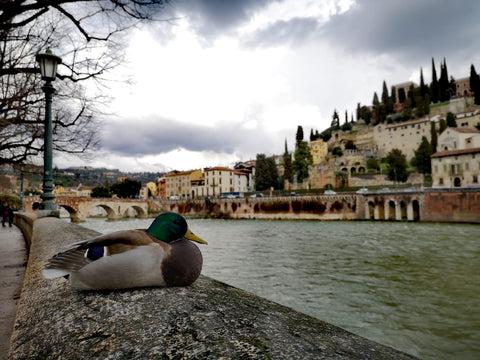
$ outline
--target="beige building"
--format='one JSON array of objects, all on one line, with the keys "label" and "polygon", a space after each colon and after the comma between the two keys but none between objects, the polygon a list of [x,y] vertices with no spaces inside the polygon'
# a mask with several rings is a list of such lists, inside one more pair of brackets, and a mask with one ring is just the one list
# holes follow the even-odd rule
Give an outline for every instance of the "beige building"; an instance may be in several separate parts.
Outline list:
[{"label": "beige building", "polygon": [[480,125],[480,110],[476,110],[471,112],[459,113],[455,115],[456,117],[457,126],[460,128],[466,128],[473,129],[478,125]]},{"label": "beige building", "polygon": [[471,96],[472,92],[470,86],[470,79],[471,78],[468,77],[456,80],[455,79],[456,95],[457,96],[459,97],[464,96]]},{"label": "beige building", "polygon": [[213,196],[213,197],[220,196],[222,193],[235,192],[243,193],[248,191],[249,176],[246,172],[239,170],[235,170],[224,167],[213,167],[203,169],[203,177],[201,181],[193,182],[192,185],[192,196],[199,198]]},{"label": "beige building", "polygon": [[199,168],[198,170],[182,171],[173,171],[166,175],[165,179],[166,191],[166,199],[170,198],[172,196],[177,196],[181,199],[190,198],[191,194],[191,182],[198,180],[202,178],[202,172]]},{"label": "beige building", "polygon": [[324,139],[319,138],[318,139],[313,141],[309,142],[310,152],[312,156],[313,160],[313,165],[318,165],[324,163],[326,159],[326,157],[328,153],[328,143],[323,140]]},{"label": "beige building", "polygon": [[425,119],[415,120],[399,123],[386,125],[382,124],[375,126],[374,131],[375,140],[377,144],[379,158],[385,158],[392,149],[400,149],[409,162],[414,156],[414,151],[417,150],[421,142],[423,136],[425,136],[430,143],[431,139],[431,120],[423,118]]},{"label": "beige building", "polygon": [[448,128],[438,137],[438,146],[439,152],[432,155],[432,178],[433,182],[432,187],[456,187],[479,186],[480,168],[480,131],[472,129],[456,128]]}]

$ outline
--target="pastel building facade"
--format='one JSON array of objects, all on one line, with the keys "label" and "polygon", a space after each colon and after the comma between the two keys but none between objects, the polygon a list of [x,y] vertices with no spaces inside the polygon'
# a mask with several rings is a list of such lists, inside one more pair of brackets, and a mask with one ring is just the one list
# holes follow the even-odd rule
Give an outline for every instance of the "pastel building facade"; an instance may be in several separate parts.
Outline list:
[{"label": "pastel building facade", "polygon": [[438,137],[438,151],[431,156],[432,166],[432,187],[461,187],[480,186],[479,182],[480,172],[480,131],[474,129],[456,128],[448,128]]}]

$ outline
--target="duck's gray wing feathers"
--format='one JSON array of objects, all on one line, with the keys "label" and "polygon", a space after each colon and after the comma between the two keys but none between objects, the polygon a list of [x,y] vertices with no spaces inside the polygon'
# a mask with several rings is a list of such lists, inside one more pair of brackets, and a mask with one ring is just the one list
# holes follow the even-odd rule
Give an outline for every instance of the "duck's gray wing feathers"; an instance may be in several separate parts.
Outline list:
[{"label": "duck's gray wing feathers", "polygon": [[66,276],[71,273],[79,270],[93,261],[105,256],[130,250],[133,246],[146,245],[152,242],[152,237],[143,230],[127,230],[125,231],[120,231],[71,244],[69,246],[74,246],[73,248],[60,253],[51,258],[45,267],[43,273],[44,277],[49,279]]}]

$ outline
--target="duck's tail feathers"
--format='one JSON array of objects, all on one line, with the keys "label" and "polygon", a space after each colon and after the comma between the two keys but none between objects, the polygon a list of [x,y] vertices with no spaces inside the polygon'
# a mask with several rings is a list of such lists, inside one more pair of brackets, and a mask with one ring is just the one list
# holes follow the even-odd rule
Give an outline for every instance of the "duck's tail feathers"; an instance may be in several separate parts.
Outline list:
[{"label": "duck's tail feathers", "polygon": [[51,279],[63,277],[67,277],[70,273],[71,272],[62,269],[52,268],[45,268],[47,269],[43,269],[43,276],[47,279]]}]

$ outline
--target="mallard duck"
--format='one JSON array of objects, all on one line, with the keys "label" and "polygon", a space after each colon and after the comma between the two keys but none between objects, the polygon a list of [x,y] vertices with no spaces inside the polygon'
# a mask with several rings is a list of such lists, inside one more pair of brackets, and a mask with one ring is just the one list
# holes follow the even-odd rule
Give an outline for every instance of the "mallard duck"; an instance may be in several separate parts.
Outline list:
[{"label": "mallard duck", "polygon": [[71,286],[80,290],[120,289],[125,288],[157,286],[184,286],[192,284],[199,277],[202,267],[202,255],[197,246],[190,240],[205,244],[208,243],[192,233],[188,228],[186,220],[180,215],[175,213],[165,213],[158,216],[147,230],[130,230],[120,231],[73,244],[74,248],[58,254],[51,258],[43,271],[44,277],[49,279],[61,277],[69,278]]}]

